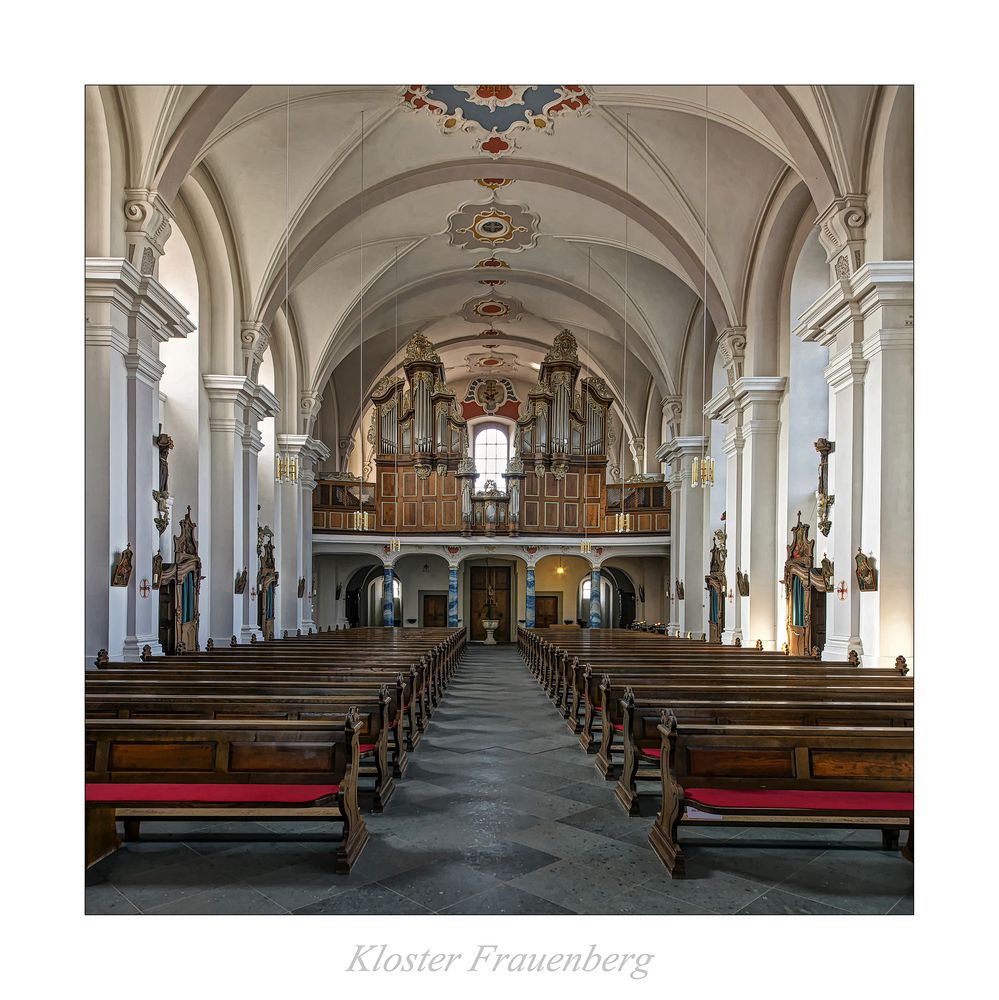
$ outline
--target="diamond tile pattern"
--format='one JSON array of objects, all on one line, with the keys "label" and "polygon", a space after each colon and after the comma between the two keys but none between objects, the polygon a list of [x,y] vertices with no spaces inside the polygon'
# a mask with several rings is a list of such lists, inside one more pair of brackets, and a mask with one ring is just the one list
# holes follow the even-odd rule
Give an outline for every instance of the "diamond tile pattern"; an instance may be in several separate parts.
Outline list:
[{"label": "diamond tile pattern", "polygon": [[641,817],[627,818],[613,800],[613,785],[598,774],[511,646],[470,647],[384,815],[366,815],[372,838],[349,876],[334,873],[331,830],[323,825],[267,824],[279,841],[252,840],[263,831],[258,823],[146,824],[141,842],[129,844],[87,872],[86,912],[96,914],[633,914],[840,914],[913,912],[913,867],[896,853],[881,851],[879,838],[864,831],[681,829],[687,855],[687,879],[669,880],[646,840],[656,809],[651,796]]}]

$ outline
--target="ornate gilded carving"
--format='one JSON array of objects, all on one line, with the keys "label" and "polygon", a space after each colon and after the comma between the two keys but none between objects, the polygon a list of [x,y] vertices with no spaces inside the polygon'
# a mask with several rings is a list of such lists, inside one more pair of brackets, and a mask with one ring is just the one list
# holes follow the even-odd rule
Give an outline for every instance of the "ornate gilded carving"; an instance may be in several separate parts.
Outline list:
[{"label": "ornate gilded carving", "polygon": [[441,359],[426,336],[418,332],[413,334],[406,348],[405,362],[428,362],[441,365]]},{"label": "ornate gilded carving", "polygon": [[578,363],[577,341],[569,330],[564,328],[554,339],[552,347],[546,354],[544,359],[545,363],[564,362]]},{"label": "ornate gilded carving", "polygon": [[877,570],[874,564],[874,555],[865,555],[859,548],[855,557],[858,588],[861,592],[873,592],[878,590]]}]

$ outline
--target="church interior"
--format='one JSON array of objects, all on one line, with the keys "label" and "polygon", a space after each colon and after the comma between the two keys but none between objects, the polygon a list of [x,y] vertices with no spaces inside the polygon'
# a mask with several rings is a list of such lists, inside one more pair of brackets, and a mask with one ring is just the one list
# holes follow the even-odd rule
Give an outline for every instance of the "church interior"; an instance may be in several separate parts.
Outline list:
[{"label": "church interior", "polygon": [[85,88],[85,680],[86,914],[338,914],[431,915],[912,914],[914,908],[913,87],[908,85],[92,85]]}]

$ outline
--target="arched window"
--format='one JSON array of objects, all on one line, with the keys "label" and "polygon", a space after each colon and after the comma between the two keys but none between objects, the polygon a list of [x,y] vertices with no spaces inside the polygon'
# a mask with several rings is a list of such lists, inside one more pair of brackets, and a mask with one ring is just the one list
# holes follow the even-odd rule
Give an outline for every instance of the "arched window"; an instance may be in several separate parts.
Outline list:
[{"label": "arched window", "polygon": [[477,491],[483,489],[487,480],[494,480],[501,491],[505,488],[505,482],[502,478],[507,469],[509,457],[509,437],[505,428],[501,424],[490,423],[480,425],[475,431],[473,456],[478,474],[475,487]]}]

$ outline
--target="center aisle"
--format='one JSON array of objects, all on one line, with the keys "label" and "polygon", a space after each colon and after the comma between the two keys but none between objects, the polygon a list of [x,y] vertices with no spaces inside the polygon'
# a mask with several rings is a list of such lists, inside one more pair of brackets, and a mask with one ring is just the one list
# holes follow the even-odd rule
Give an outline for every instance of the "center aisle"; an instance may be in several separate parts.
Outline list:
[{"label": "center aisle", "polygon": [[[128,845],[91,874],[96,884],[88,890],[88,912],[372,914],[567,914],[776,913],[911,912],[911,865],[874,849],[861,831],[816,831],[814,848],[806,831],[794,832],[803,845],[762,848],[750,840],[742,850],[711,850],[712,838],[781,838],[781,831],[682,831],[681,838],[697,842],[687,850],[689,878],[671,882],[646,840],[654,815],[628,818],[613,801],[613,783],[601,778],[512,646],[469,646],[385,813],[364,815],[372,837],[349,876],[331,874],[328,845],[314,842],[272,843],[180,842]],[[642,796],[654,812],[658,799]]]}]

